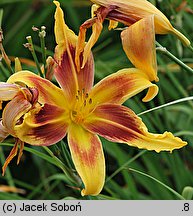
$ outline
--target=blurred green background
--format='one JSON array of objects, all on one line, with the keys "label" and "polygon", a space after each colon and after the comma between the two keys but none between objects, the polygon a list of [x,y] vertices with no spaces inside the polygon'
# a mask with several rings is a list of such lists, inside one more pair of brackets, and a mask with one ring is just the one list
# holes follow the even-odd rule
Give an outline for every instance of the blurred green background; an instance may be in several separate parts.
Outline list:
[{"label": "blurred green background", "polygon": [[[7,170],[5,177],[0,177],[0,184],[14,186],[25,189],[25,194],[7,193],[0,192],[0,199],[148,199],[152,200],[163,199],[181,199],[182,192],[185,199],[192,199],[193,175],[193,101],[188,101],[163,108],[141,115],[140,116],[146,124],[150,132],[161,133],[165,131],[170,131],[188,142],[189,145],[179,150],[175,150],[172,154],[163,152],[159,154],[138,149],[127,146],[109,142],[102,139],[105,153],[107,174],[106,183],[101,195],[94,197],[90,196],[82,197],[76,185],[71,183],[56,163],[56,157],[73,169],[73,165],[69,155],[69,150],[65,140],[49,148],[51,152],[47,152],[41,147],[26,146],[31,148],[26,148],[19,166],[16,165],[16,160],[12,161]],[[0,6],[4,11],[2,26],[4,37],[3,45],[8,55],[11,56],[26,58],[32,60],[31,53],[22,45],[26,43],[26,36],[31,35],[36,46],[37,54],[41,62],[40,43],[37,33],[32,31],[32,25],[39,28],[43,25],[46,26],[46,45],[48,54],[53,56],[55,44],[53,31],[54,27],[54,15],[55,7],[51,0],[0,0]],[[192,74],[179,67],[170,59],[157,51],[157,56],[159,68],[158,74],[160,79],[158,85],[160,89],[158,96],[152,101],[148,103],[142,103],[141,100],[145,94],[145,91],[129,100],[124,104],[132,109],[138,114],[148,109],[152,108],[183,98],[191,96],[193,92],[193,78]],[[104,25],[104,30],[93,50],[95,61],[95,83],[104,77],[120,69],[132,66],[125,54],[121,46],[120,31],[108,31],[108,22],[106,21]],[[172,24],[193,42],[193,5],[192,1],[173,0],[155,1],[150,1],[159,8],[170,20]],[[70,28],[77,33],[81,24],[90,17],[90,9],[91,3],[87,0],[60,0],[60,2],[65,14],[65,21]],[[164,36],[156,36],[157,40],[179,59],[186,63],[191,67],[193,66],[193,53],[182,45],[173,35],[166,35]],[[3,164],[5,157],[9,155],[10,147],[2,143],[0,146],[1,163]],[[4,64],[0,62],[0,80],[5,82],[9,75]],[[31,66],[23,65],[23,68],[35,71],[37,70]],[[14,143],[11,139],[9,143]]]}]

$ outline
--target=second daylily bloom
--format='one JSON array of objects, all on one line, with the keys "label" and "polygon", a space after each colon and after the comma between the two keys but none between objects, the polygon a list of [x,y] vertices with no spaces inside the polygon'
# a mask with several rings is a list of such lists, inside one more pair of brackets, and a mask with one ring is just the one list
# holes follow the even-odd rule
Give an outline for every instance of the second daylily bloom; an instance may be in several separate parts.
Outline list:
[{"label": "second daylily bloom", "polygon": [[99,136],[101,136],[113,142],[124,143],[133,146],[159,152],[163,150],[170,151],[181,148],[187,144],[179,138],[174,136],[169,131],[162,134],[150,134],[142,121],[133,111],[126,107],[121,105],[124,101],[146,88],[150,87],[154,88],[152,83],[146,79],[146,74],[142,80],[141,69],[124,69],[105,78],[93,87],[94,71],[94,64],[92,54],[89,55],[84,67],[78,72],[75,62],[75,51],[78,38],[67,26],[64,21],[63,12],[60,7],[59,3],[55,1],[57,7],[55,15],[55,33],[57,45],[56,49],[55,58],[57,64],[54,74],[61,88],[57,87],[49,81],[42,78],[30,72],[24,71],[16,73],[9,78],[8,83],[13,85],[19,83],[30,88],[36,88],[39,93],[38,99],[40,106],[39,110],[35,109],[31,109],[28,113],[24,115],[23,120],[16,128],[17,136],[22,140],[31,144],[53,144],[68,134],[68,142],[74,164],[76,169],[84,184],[82,195],[96,195],[100,193],[103,187],[105,180],[105,162],[102,145]]},{"label": "second daylily bloom", "polygon": [[[166,34],[171,33],[177,36],[186,46],[190,46],[190,41],[186,37],[173,27],[169,21],[163,13],[157,9],[154,5],[149,2],[145,0],[90,0],[95,4],[92,8],[92,18],[84,23],[80,28],[78,46],[76,53],[76,61],[77,67],[84,67],[86,61],[89,55],[91,49],[96,42],[101,32],[103,27],[102,25],[105,18],[109,19],[110,21],[109,29],[115,28],[119,21],[129,27],[122,32],[121,36],[123,43],[123,48],[127,55],[129,59],[134,65],[136,67],[143,70],[143,71],[147,76],[150,81],[158,81],[157,72],[156,54],[155,47],[155,34]],[[87,44],[84,46],[85,37],[87,28],[92,27],[93,32]],[[80,65],[79,56],[83,51],[83,61]]]}]

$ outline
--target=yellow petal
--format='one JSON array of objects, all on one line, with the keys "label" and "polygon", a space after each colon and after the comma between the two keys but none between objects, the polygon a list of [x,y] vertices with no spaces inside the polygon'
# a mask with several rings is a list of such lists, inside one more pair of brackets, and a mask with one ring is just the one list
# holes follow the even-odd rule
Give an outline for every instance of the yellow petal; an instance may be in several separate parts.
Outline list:
[{"label": "yellow petal", "polygon": [[56,42],[58,45],[56,48],[57,52],[54,54],[56,54],[56,58],[60,60],[64,51],[68,49],[69,45],[71,45],[75,46],[75,45],[77,41],[77,37],[73,31],[69,29],[67,25],[65,24],[63,11],[62,10],[60,7],[60,3],[58,1],[54,1],[55,6],[56,4],[55,21],[55,25],[54,29],[55,33]]},{"label": "yellow petal", "polygon": [[138,68],[145,72],[149,78],[150,81],[158,81],[157,72],[156,52],[155,47],[155,39],[154,22],[154,18],[153,16],[149,16],[149,17],[142,19],[134,24],[123,31],[121,35],[122,39],[123,48],[127,56],[136,68]]},{"label": "yellow petal", "polygon": [[151,83],[148,78],[146,74],[142,71],[138,69],[134,68],[130,68],[128,69],[123,69],[113,74],[108,76],[95,85],[91,91],[89,95],[90,98],[92,98],[92,104],[94,105],[98,105],[104,103],[109,103],[122,104],[123,102],[147,88],[149,88],[149,90],[147,96],[142,101],[146,102],[150,100],[156,96],[158,92],[158,88],[157,85]]},{"label": "yellow petal", "polygon": [[97,136],[89,132],[88,132],[80,126],[76,125],[77,124],[72,124],[69,129],[68,140],[69,145],[72,156],[73,161],[75,165],[77,171],[81,178],[83,182],[85,187],[80,194],[85,195],[98,195],[101,191],[103,187],[105,178],[105,163],[103,151],[101,142]]}]

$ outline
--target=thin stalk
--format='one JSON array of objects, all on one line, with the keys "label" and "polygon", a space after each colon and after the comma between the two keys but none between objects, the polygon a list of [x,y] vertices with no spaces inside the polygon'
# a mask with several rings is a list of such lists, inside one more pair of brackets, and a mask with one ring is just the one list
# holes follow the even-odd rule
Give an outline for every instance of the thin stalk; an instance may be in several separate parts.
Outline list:
[{"label": "thin stalk", "polygon": [[167,185],[163,183],[155,178],[147,174],[137,170],[130,168],[128,169],[131,171],[147,177],[153,180],[161,185],[167,189],[175,195],[181,200],[185,200],[185,198],[177,192],[171,188]]},{"label": "thin stalk", "polygon": [[189,101],[193,100],[193,96],[189,96],[191,97],[188,97],[177,100],[167,103],[164,104],[153,108],[145,111],[138,114],[136,115],[140,116],[153,111],[166,107],[172,105],[183,102],[188,101]]},{"label": "thin stalk", "polygon": [[193,47],[190,45],[188,48],[193,52]]},{"label": "thin stalk", "polygon": [[77,184],[77,179],[74,174],[70,172],[69,168],[62,163],[63,162],[59,160],[61,159],[58,159],[48,147],[44,146],[43,145],[43,149],[56,161],[58,165],[63,171],[69,179],[73,182]]},{"label": "thin stalk", "polygon": [[142,155],[146,153],[147,151],[148,150],[144,150],[140,152],[132,158],[126,162],[118,169],[107,178],[105,183],[106,183],[110,180],[116,175],[124,169],[125,169],[126,165],[127,166],[138,158]]},{"label": "thin stalk", "polygon": [[188,66],[184,63],[171,53],[164,47],[160,44],[157,42],[156,41],[156,45],[159,46],[155,49],[158,51],[159,51],[167,56],[175,62],[180,66],[186,70],[188,72],[193,73],[193,69]]},{"label": "thin stalk", "polygon": [[40,40],[41,46],[42,60],[44,67],[44,74],[46,71],[46,49],[45,42],[46,30],[45,32],[46,27],[44,25],[43,27],[42,25],[41,30],[39,33]]},{"label": "thin stalk", "polygon": [[2,27],[2,23],[3,13],[3,9],[0,9],[0,29]]},{"label": "thin stalk", "polygon": [[33,43],[32,38],[33,37],[30,36],[26,37],[26,38],[29,44],[25,46],[28,48],[29,48],[30,51],[33,57],[37,67],[39,73],[41,77],[44,77],[44,73],[43,75],[41,68],[40,69],[40,65],[35,52]]}]

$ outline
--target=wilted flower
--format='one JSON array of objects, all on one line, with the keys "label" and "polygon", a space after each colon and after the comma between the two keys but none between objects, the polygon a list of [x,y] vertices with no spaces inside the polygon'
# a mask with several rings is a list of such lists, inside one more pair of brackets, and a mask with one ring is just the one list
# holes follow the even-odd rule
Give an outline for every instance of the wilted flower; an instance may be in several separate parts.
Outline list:
[{"label": "wilted flower", "polygon": [[[91,49],[96,42],[101,32],[103,27],[102,25],[105,18],[110,20],[109,29],[115,28],[119,21],[129,27],[122,32],[121,36],[123,43],[123,47],[128,57],[135,67],[141,69],[145,72],[147,76],[150,81],[158,81],[157,72],[156,54],[155,47],[155,34],[166,34],[171,33],[177,36],[186,46],[190,46],[190,41],[186,37],[173,27],[165,15],[149,2],[145,0],[91,0],[94,4],[92,8],[92,18],[83,23],[80,28],[78,46],[76,52],[76,64],[78,68],[84,67],[86,61],[89,55]],[[92,27],[93,32],[87,44],[84,45],[86,30],[87,28]],[[83,51],[83,61],[80,65],[79,57]],[[154,92],[154,96],[156,95]]]}]

